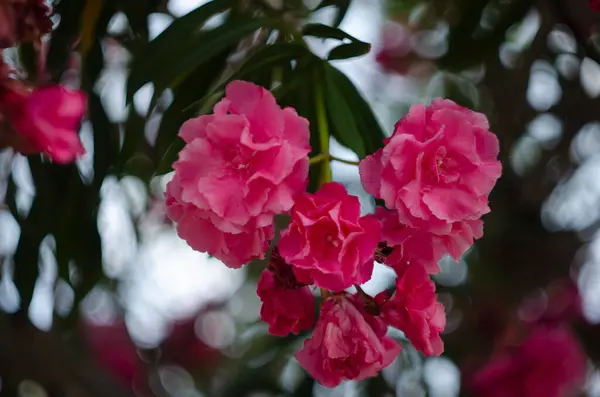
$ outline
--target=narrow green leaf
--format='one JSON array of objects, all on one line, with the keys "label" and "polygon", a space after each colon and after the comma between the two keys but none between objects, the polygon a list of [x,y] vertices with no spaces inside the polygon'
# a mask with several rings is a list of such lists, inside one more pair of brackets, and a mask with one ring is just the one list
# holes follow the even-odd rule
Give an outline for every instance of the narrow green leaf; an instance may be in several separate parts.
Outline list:
[{"label": "narrow green leaf", "polygon": [[328,117],[330,121],[330,129],[333,135],[340,143],[353,151],[361,158],[365,158],[365,147],[356,122],[352,109],[343,93],[338,86],[337,77],[335,74],[336,69],[325,62],[324,67],[325,98]]},{"label": "narrow green leaf", "polygon": [[161,74],[154,76],[154,93],[157,97],[165,88],[176,86],[176,81],[184,81],[185,77],[199,66],[208,61],[229,47],[235,45],[246,36],[267,23],[267,20],[262,18],[257,19],[246,16],[226,23],[212,30],[199,35],[194,42],[195,45],[184,55],[168,63],[168,67],[164,68]]},{"label": "narrow green leaf", "polygon": [[235,80],[245,80],[257,83],[258,78],[250,77],[256,73],[267,73],[272,74],[275,67],[283,67],[289,65],[292,60],[308,59],[315,56],[306,47],[295,43],[276,43],[260,48],[254,52],[245,60],[240,68],[210,92],[206,94],[204,99],[214,94],[219,91],[222,91],[229,82]]},{"label": "narrow green leaf", "polygon": [[156,172],[158,176],[171,171],[172,162],[176,160],[176,154],[172,159],[164,156],[175,140],[179,140],[177,136],[178,131],[182,123],[196,114],[197,108],[192,104],[201,102],[196,99],[205,97],[209,89],[215,83],[224,67],[227,59],[234,47],[230,47],[208,62],[202,65],[189,75],[183,83],[174,90],[174,96],[173,101],[165,111],[162,117],[154,146],[155,152],[155,162],[158,166]]},{"label": "narrow green leaf", "polygon": [[177,160],[179,153],[184,147],[184,141],[180,139],[174,139],[167,149],[164,153],[156,169],[156,175],[163,175],[172,171],[173,163]]},{"label": "narrow green leaf", "polygon": [[[319,67],[322,63],[321,59],[315,57],[306,62],[298,65],[293,72],[284,74],[282,86],[282,95],[278,97],[278,102],[282,107],[289,106],[294,107],[300,116],[304,117],[309,121],[310,135],[310,144],[312,149],[310,157],[320,154],[322,149],[319,140],[316,115],[314,103],[314,86],[316,82],[314,80],[314,68]],[[318,188],[318,181],[323,172],[323,167],[329,167],[328,162],[322,162],[310,167],[309,174],[309,185],[308,190],[314,193]],[[298,79],[304,84],[295,84]],[[293,84],[289,89],[285,89],[291,84]]]},{"label": "narrow green leaf", "polygon": [[366,155],[370,155],[383,146],[383,140],[386,136],[373,112],[371,107],[347,76],[343,73],[330,65],[326,65],[328,78],[330,79],[330,84],[335,85],[347,103],[349,108],[351,109],[349,115],[353,116],[363,143]]},{"label": "narrow green leaf", "polygon": [[21,297],[21,305],[24,312],[27,312],[33,296],[36,281],[39,274],[39,249],[40,245],[50,228],[48,216],[44,214],[47,204],[43,202],[43,197],[35,196],[30,212],[27,218],[21,226],[21,231],[18,245],[13,259],[15,265],[13,278]]},{"label": "narrow green leaf", "polygon": [[88,116],[92,124],[94,145],[94,156],[93,160],[94,168],[94,186],[99,190],[104,180],[110,169],[118,157],[119,147],[119,132],[118,128],[115,124],[111,123],[99,97],[96,93],[91,92],[88,97]]},{"label": "narrow green leaf", "polygon": [[338,10],[333,25],[334,27],[338,27],[341,23],[345,16],[349,8],[351,0],[323,0],[315,10],[319,10],[319,9],[331,6],[335,6]]},{"label": "narrow green leaf", "polygon": [[320,38],[325,39],[332,39],[343,40],[347,39],[353,42],[367,44],[344,31],[336,27],[329,26],[324,24],[316,23],[311,23],[313,24],[308,24],[303,27],[302,32],[303,36],[311,36]]},{"label": "narrow green leaf", "polygon": [[312,56],[312,53],[304,46],[294,43],[276,43],[262,48],[253,53],[243,64],[239,71],[232,76],[231,80],[240,79],[265,68],[271,68],[280,64],[295,60]]},{"label": "narrow green leaf", "polygon": [[329,53],[327,59],[330,60],[338,60],[347,59],[364,55],[368,53],[371,48],[370,44],[361,42],[352,42],[354,43],[344,44],[340,45],[332,49]]},{"label": "narrow green leaf", "polygon": [[147,83],[154,80],[157,75],[161,75],[162,71],[170,67],[171,62],[182,58],[188,51],[198,35],[199,31],[208,20],[215,15],[227,10],[234,4],[234,0],[212,0],[184,16],[174,21],[169,27],[142,49],[140,53],[135,58],[132,64],[127,85],[127,103],[131,102],[134,93]]}]

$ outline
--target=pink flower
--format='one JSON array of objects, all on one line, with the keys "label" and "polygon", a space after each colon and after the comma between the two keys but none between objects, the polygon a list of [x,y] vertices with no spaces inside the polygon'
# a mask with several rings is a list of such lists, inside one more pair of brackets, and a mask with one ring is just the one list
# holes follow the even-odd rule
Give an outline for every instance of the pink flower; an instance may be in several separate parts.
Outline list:
[{"label": "pink flower", "polygon": [[147,381],[145,368],[143,363],[138,354],[137,347],[131,339],[124,322],[120,322],[113,324],[101,325],[83,321],[80,325],[80,331],[87,346],[98,364],[111,373],[122,383],[126,386],[141,384]]},{"label": "pink flower", "polygon": [[[184,205],[207,223],[204,229],[216,229],[227,235],[253,234],[251,229],[271,227],[273,215],[286,212],[291,208],[297,195],[304,191],[307,185],[308,169],[309,138],[308,121],[300,116],[291,108],[280,109],[269,91],[248,82],[234,81],[227,86],[225,98],[215,105],[213,114],[192,119],[183,124],[179,134],[186,144],[174,166],[175,174],[171,183],[179,185],[176,189],[170,189],[171,202]],[[196,239],[209,238],[193,228],[185,229],[178,226],[179,235],[192,246],[203,245]],[[237,258],[238,263],[248,258]]]},{"label": "pink flower", "polygon": [[167,216],[177,224],[177,232],[180,238],[184,239],[191,248],[200,252],[206,252],[220,260],[229,267],[238,268],[255,259],[262,258],[268,249],[269,242],[274,236],[273,224],[259,227],[254,219],[242,229],[237,229],[231,233],[225,232],[217,227],[218,221],[214,213],[200,210],[192,204],[178,201],[176,197],[182,197],[182,189],[178,179],[174,178],[167,186],[166,199]]},{"label": "pink flower", "polygon": [[521,396],[526,397],[562,397],[575,394],[583,385],[587,367],[586,358],[581,348],[571,332],[564,328],[539,327],[532,332],[523,344],[514,351],[496,355],[474,375],[471,381],[471,389],[476,392],[477,396],[488,397]]},{"label": "pink flower", "polygon": [[323,303],[317,323],[311,338],[305,341],[302,349],[296,353],[296,357],[299,362],[310,374],[313,378],[326,387],[335,387],[345,380],[363,380],[377,375],[380,370],[386,367],[394,360],[401,350],[401,346],[394,340],[386,336],[386,326],[380,319],[364,311],[358,298],[345,293],[329,298]]},{"label": "pink flower", "polygon": [[378,64],[385,72],[416,77],[426,77],[432,74],[435,68],[433,61],[420,56],[419,51],[415,51],[415,43],[418,43],[416,31],[418,27],[406,22],[402,23],[387,21],[383,27],[381,37],[382,46],[376,54],[375,59]]},{"label": "pink flower", "polygon": [[397,269],[396,289],[388,300],[386,290],[375,297],[381,308],[381,316],[386,323],[404,332],[406,336],[417,350],[421,351],[427,356],[439,356],[443,351],[443,342],[440,335],[445,326],[446,321],[443,304],[436,301],[435,286],[422,266],[408,265],[401,269]]},{"label": "pink flower", "polygon": [[301,286],[293,288],[287,288],[278,281],[275,274],[266,268],[262,273],[258,282],[257,293],[262,303],[260,314],[262,320],[269,324],[269,333],[278,336],[285,336],[291,333],[297,334],[302,330],[312,329],[315,313],[315,300],[308,286]]},{"label": "pink flower", "polygon": [[372,216],[360,217],[360,204],[357,197],[349,195],[342,184],[331,182],[323,185],[315,195],[306,193],[298,198],[292,209],[290,225],[283,231],[278,245],[281,256],[289,263],[297,267],[297,275],[301,280],[312,279],[317,286],[336,291],[340,291],[354,284],[362,284],[370,279],[374,265],[374,251],[381,236],[379,222]]},{"label": "pink flower", "polygon": [[501,172],[501,165],[497,158],[499,148],[496,136],[488,130],[489,126],[485,115],[471,111],[448,100],[437,99],[428,107],[421,104],[413,105],[407,115],[396,124],[393,136],[385,141],[385,147],[361,161],[360,168],[361,179],[366,191],[384,200],[387,207],[398,211],[399,221],[409,226],[442,234],[449,234],[454,222],[477,219],[489,211],[488,196]]},{"label": "pink flower", "polygon": [[473,243],[474,239],[482,237],[483,233],[483,222],[479,219],[454,222],[450,233],[446,235],[437,235],[430,232],[417,229],[403,225],[399,222],[397,214],[382,207],[377,207],[375,215],[382,225],[382,240],[386,242],[388,247],[392,248],[391,254],[386,257],[384,263],[394,268],[401,267],[410,264],[417,264],[424,267],[427,272],[431,274],[439,272],[438,262],[445,254],[449,254],[458,261],[462,255]]},{"label": "pink flower", "polygon": [[85,153],[78,135],[79,126],[85,113],[86,101],[84,93],[80,91],[70,91],[61,86],[49,86],[29,93],[19,87],[13,87],[0,93],[0,111],[8,121],[16,134],[14,138],[16,149],[26,154],[44,152],[54,161],[58,163],[68,163]]}]

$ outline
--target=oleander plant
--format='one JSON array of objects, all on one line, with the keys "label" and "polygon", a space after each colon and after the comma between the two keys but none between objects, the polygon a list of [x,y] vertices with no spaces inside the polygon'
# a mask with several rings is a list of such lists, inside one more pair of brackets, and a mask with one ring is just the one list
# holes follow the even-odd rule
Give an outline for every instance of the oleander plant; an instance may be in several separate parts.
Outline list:
[{"label": "oleander plant", "polygon": [[[600,48],[597,35],[600,19],[596,0],[203,0],[0,0],[0,396],[225,396],[364,396],[571,397],[598,396],[600,351],[599,276],[596,230],[600,224],[598,177]],[[156,301],[161,310],[131,302]],[[158,250],[167,239],[178,249]]]}]

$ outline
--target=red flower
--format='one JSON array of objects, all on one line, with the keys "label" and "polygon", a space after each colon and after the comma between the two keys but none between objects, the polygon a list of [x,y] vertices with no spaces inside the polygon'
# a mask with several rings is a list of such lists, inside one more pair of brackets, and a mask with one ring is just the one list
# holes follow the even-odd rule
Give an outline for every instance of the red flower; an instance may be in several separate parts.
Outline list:
[{"label": "red flower", "polygon": [[311,329],[313,325],[315,313],[315,300],[307,286],[300,286],[289,288],[278,281],[275,274],[271,270],[267,269],[262,272],[258,282],[257,293],[262,303],[260,314],[262,320],[269,324],[269,331],[272,335],[285,336],[291,333],[297,333],[304,329]]},{"label": "red flower", "polygon": [[381,316],[388,324],[404,332],[406,336],[417,350],[421,351],[427,356],[439,356],[444,351],[443,342],[440,335],[445,326],[446,320],[443,305],[436,300],[435,285],[422,266],[414,265],[406,265],[401,269],[397,269],[396,289],[390,298],[386,299],[387,291],[380,293],[376,298],[377,303],[381,305]]},{"label": "red flower", "polygon": [[297,275],[303,282],[311,278],[318,287],[336,291],[340,291],[354,284],[363,284],[371,278],[374,265],[374,251],[381,236],[379,222],[372,216],[360,216],[360,204],[357,197],[349,195],[342,184],[331,182],[324,185],[314,194],[306,193],[297,198],[291,213],[292,219],[288,228],[283,231],[278,245],[281,256],[289,263],[298,269]]},{"label": "red flower", "polygon": [[365,312],[359,299],[346,293],[329,298],[323,303],[317,324],[311,338],[305,341],[303,348],[295,355],[299,362],[318,382],[327,387],[334,387],[338,385],[344,380],[363,380],[377,375],[380,370],[386,367],[394,360],[401,350],[401,346],[394,340],[386,336],[386,327],[381,319]]}]

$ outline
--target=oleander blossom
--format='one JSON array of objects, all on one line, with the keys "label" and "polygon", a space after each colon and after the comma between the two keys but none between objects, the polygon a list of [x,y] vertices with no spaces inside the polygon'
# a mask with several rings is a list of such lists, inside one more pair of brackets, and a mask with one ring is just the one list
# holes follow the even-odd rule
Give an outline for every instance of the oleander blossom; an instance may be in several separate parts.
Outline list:
[{"label": "oleander blossom", "polygon": [[402,268],[406,265],[412,264],[422,266],[430,275],[439,272],[438,262],[444,255],[449,254],[457,261],[473,243],[475,239],[481,238],[483,234],[483,222],[479,219],[454,222],[450,233],[446,235],[437,235],[430,232],[417,229],[404,225],[399,222],[397,214],[382,207],[377,207],[375,214],[382,227],[382,240],[392,249],[390,254],[385,257],[384,263],[393,268]]},{"label": "oleander blossom", "polygon": [[311,279],[318,287],[336,291],[340,291],[354,284],[363,284],[371,278],[374,265],[374,251],[381,236],[379,223],[372,215],[360,217],[360,204],[357,197],[349,195],[342,184],[334,182],[324,184],[315,194],[306,193],[298,197],[291,212],[291,221],[287,229],[282,232],[278,245],[280,254],[286,262],[294,266],[297,277],[305,283],[311,283]]},{"label": "oleander blossom", "polygon": [[411,107],[407,115],[396,124],[394,134],[385,141],[385,147],[361,161],[360,168],[361,179],[366,191],[378,198],[383,199],[387,207],[397,211],[401,223],[408,226],[441,234],[450,234],[455,222],[478,219],[489,210],[487,197],[501,173],[501,164],[497,159],[499,148],[497,137],[488,130],[489,126],[485,116],[462,107],[449,100],[435,99],[430,106],[416,104]]},{"label": "oleander blossom", "polygon": [[327,298],[320,310],[320,314],[312,336],[304,342],[303,348],[295,354],[299,362],[310,374],[313,378],[326,387],[335,387],[345,380],[354,380],[359,381],[371,377],[376,376],[378,372],[389,365],[401,351],[400,345],[392,339],[385,336],[387,328],[381,319],[364,311],[358,297],[345,293]]},{"label": "oleander blossom", "polygon": [[[167,206],[185,207],[187,215],[203,220],[203,224],[198,227],[177,225],[178,234],[193,248],[207,252],[222,260],[227,266],[238,267],[251,260],[264,256],[264,249],[257,250],[259,240],[272,237],[272,221],[274,215],[287,212],[292,206],[296,197],[306,189],[308,176],[308,155],[310,151],[308,121],[300,116],[291,108],[280,109],[270,91],[248,82],[233,81],[226,88],[226,97],[214,106],[214,113],[189,120],[182,125],[179,134],[186,144],[173,166],[175,173],[170,184],[174,185],[167,193]],[[238,247],[225,254],[228,244],[219,242],[238,240]],[[244,247],[247,235],[253,236],[248,243],[252,247]],[[177,211],[168,211],[177,223]],[[209,247],[202,239],[209,239],[213,245]]]},{"label": "oleander blossom", "polygon": [[392,296],[388,298],[386,290],[376,296],[375,300],[380,307],[382,319],[389,325],[404,332],[406,336],[415,348],[427,356],[438,356],[442,354],[444,349],[440,333],[444,330],[446,322],[445,314],[443,305],[436,300],[435,285],[421,265],[405,265],[402,269],[397,269],[396,288]]},{"label": "oleander blossom", "polygon": [[69,163],[86,152],[78,135],[79,128],[85,113],[86,105],[86,97],[82,91],[69,90],[61,86],[49,86],[30,91],[16,83],[0,91],[0,119],[6,120],[10,126],[11,133],[8,139],[13,147],[24,154],[45,153],[56,163]]},{"label": "oleander blossom", "polygon": [[200,210],[191,203],[183,203],[175,198],[182,196],[182,189],[178,179],[174,178],[167,186],[166,201],[167,214],[170,219],[177,224],[177,234],[185,240],[192,249],[201,252],[206,252],[220,260],[230,268],[239,268],[255,259],[263,257],[269,247],[269,242],[274,236],[274,229],[272,223],[259,228],[254,221],[249,222],[244,229],[233,233],[224,232],[216,226],[215,215],[207,211]]},{"label": "oleander blossom", "polygon": [[521,396],[528,397],[564,397],[574,395],[581,389],[585,380],[587,365],[587,359],[577,341],[570,331],[563,327],[542,327],[535,328],[522,345],[510,352],[497,354],[492,357],[489,362],[476,372],[470,382],[470,387],[478,396],[487,397]]},{"label": "oleander blossom", "polygon": [[312,328],[314,322],[315,312],[315,300],[308,286],[301,286],[289,288],[279,282],[275,274],[271,270],[265,269],[258,280],[257,293],[262,303],[260,314],[261,320],[269,324],[269,333],[278,336],[285,336],[291,333],[297,334],[302,330],[307,330]]}]

